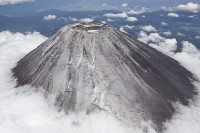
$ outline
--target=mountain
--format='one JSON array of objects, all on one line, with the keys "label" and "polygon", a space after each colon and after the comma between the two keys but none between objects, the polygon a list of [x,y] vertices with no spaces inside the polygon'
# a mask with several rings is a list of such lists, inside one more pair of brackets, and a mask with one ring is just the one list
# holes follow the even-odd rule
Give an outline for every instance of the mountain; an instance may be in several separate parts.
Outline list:
[{"label": "mountain", "polygon": [[194,80],[193,75],[173,59],[161,53],[145,44],[133,39],[128,35],[123,33],[109,25],[98,21],[93,21],[89,22],[82,22],[75,24],[65,26],[54,35],[18,62],[16,67],[13,70],[13,75],[17,80],[18,86],[29,85],[36,87],[41,87],[49,94],[56,94],[55,105],[66,112],[84,112],[91,113],[96,110],[104,110],[112,114],[127,124],[134,126],[139,125],[141,121],[150,120],[154,123],[157,130],[162,130],[162,123],[171,117],[176,110],[171,104],[178,101],[184,105],[188,105],[188,100],[193,98],[196,93],[193,85],[190,81]]}]

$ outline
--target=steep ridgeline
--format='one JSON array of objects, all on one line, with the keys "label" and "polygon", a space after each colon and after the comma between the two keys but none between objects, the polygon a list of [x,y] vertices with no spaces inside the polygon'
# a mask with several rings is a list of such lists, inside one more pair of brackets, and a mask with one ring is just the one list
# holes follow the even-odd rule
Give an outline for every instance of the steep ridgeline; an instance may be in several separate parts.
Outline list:
[{"label": "steep ridgeline", "polygon": [[107,111],[128,124],[136,126],[143,120],[151,120],[155,124],[155,128],[160,130],[164,121],[170,118],[175,111],[172,105],[173,102],[178,101],[187,106],[188,99],[192,99],[195,92],[194,86],[191,84],[191,80],[195,80],[192,74],[183,67],[176,61],[169,57],[140,42],[106,24],[96,21],[76,24],[66,26],[18,62],[17,66],[13,69],[14,77],[17,77],[18,86],[22,86],[28,84],[37,87],[42,87],[46,92],[56,94],[55,104],[62,110],[66,112],[78,112],[85,111],[90,114],[97,109],[101,109]]}]

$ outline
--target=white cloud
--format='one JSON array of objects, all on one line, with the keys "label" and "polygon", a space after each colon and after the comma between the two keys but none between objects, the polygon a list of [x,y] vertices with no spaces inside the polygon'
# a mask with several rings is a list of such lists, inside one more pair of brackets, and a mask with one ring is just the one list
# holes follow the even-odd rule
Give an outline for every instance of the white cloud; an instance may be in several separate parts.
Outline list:
[{"label": "white cloud", "polygon": [[178,31],[177,36],[184,37],[185,35],[183,33],[179,32]]},{"label": "white cloud", "polygon": [[48,16],[44,16],[43,20],[54,20],[58,17],[55,15],[46,15]]},{"label": "white cloud", "polygon": [[167,13],[169,14],[166,16],[171,17],[179,18],[180,16],[178,14],[174,13]]},{"label": "white cloud", "polygon": [[[184,106],[177,103],[176,108],[177,106],[177,112],[179,112],[180,113],[176,113],[171,120],[166,123],[165,124],[166,129],[165,133],[186,133],[190,132],[195,133],[199,133],[200,131],[199,125],[200,119],[200,95],[198,94],[195,99],[195,101],[191,101],[190,106]],[[194,74],[195,77],[199,80],[200,80],[200,68],[199,70],[200,62],[200,51],[191,43],[187,41],[183,41],[182,44],[182,48],[181,52],[178,52],[171,56],[173,58],[178,61],[185,67]],[[198,93],[200,93],[200,83],[198,82],[194,82],[194,84],[196,87]]]},{"label": "white cloud", "polygon": [[115,20],[108,18],[107,19],[108,22],[113,22]]},{"label": "white cloud", "polygon": [[36,0],[0,0],[0,5],[3,5],[12,4],[10,5],[15,4],[27,2],[34,2]]},{"label": "white cloud", "polygon": [[125,33],[127,33],[126,30],[126,29],[131,30],[136,26],[125,25],[123,26],[121,26],[119,30]]},{"label": "white cloud", "polygon": [[194,18],[195,16],[196,15],[192,15],[188,16],[188,18]]},{"label": "white cloud", "polygon": [[[175,38],[173,39],[167,39],[162,37],[158,34],[156,33],[152,33],[149,35],[143,32],[140,32],[139,39],[146,41],[149,45],[158,50],[168,55],[176,60],[191,72],[192,72],[197,79],[200,80],[200,68],[199,70],[200,62],[200,50],[196,48],[193,44],[187,41],[183,41],[182,44],[182,50],[179,52],[175,52],[177,48],[177,42]],[[200,82],[193,82],[196,87],[198,94],[199,95],[195,96],[195,100],[194,101],[190,101],[190,105],[188,106],[184,106],[178,103],[174,104],[174,107],[176,107],[177,112],[173,117],[172,119],[167,121],[168,122],[163,123],[165,128],[164,133],[188,133],[190,132],[195,133],[199,133],[200,131],[199,122],[200,124]]]},{"label": "white cloud", "polygon": [[128,4],[126,3],[124,3],[120,6],[124,7],[128,7]]},{"label": "white cloud", "polygon": [[59,19],[66,21],[69,20],[65,17],[60,17]]},{"label": "white cloud", "polygon": [[177,49],[177,41],[174,37],[173,39],[165,39],[162,41],[156,44],[152,43],[151,43],[148,45],[167,55],[173,55],[175,50]]},{"label": "white cloud", "polygon": [[133,29],[135,26],[126,25],[122,26],[126,29]]},{"label": "white cloud", "polygon": [[[169,39],[165,38],[161,36],[157,33],[150,33],[149,35],[143,31],[142,30],[139,34],[138,39],[139,40],[145,43],[163,53],[177,60],[183,65],[187,68],[192,72],[200,79],[200,68],[199,70],[200,62],[200,50],[196,48],[197,47],[188,41],[183,41],[182,44],[182,48],[181,52],[175,52],[177,49],[177,41],[175,38]],[[199,99],[198,104],[200,104],[200,96],[199,94]],[[200,90],[200,85],[199,87],[199,92]],[[200,111],[200,107],[199,105],[199,109]],[[200,129],[200,128],[198,129],[199,131]],[[200,122],[200,119],[198,119],[199,120]],[[192,121],[194,121],[193,119]],[[184,122],[186,122],[185,120]],[[200,113],[199,114],[200,116]]]},{"label": "white cloud", "polygon": [[131,22],[135,22],[139,20],[135,17],[129,17],[128,16],[127,21]]},{"label": "white cloud", "polygon": [[[177,53],[173,55],[173,58],[177,60],[183,65],[187,68],[194,74],[195,74],[196,78],[198,78],[200,81],[200,68],[199,70],[200,62],[200,50],[196,48],[197,47],[188,41],[183,41],[182,44],[182,48],[181,52],[177,52]],[[200,98],[198,102],[199,103],[196,103],[200,105]],[[200,97],[200,95],[198,95],[199,99]],[[200,89],[199,87],[200,87],[199,85],[198,89]],[[200,131],[200,127],[198,130]],[[200,90],[197,91],[200,92]],[[192,119],[192,118],[193,117],[189,118]],[[200,119],[197,120],[200,121]],[[200,116],[200,113],[198,113],[199,114]],[[200,106],[199,107],[200,110]],[[192,121],[194,121],[193,119]]]},{"label": "white cloud", "polygon": [[69,17],[68,17],[70,21],[76,22],[77,21],[79,20],[77,18]]},{"label": "white cloud", "polygon": [[128,18],[128,15],[125,13],[116,13],[118,14],[111,13],[107,13],[103,15],[106,17],[113,18]]},{"label": "white cloud", "polygon": [[187,5],[180,5],[176,7],[178,10],[186,11],[193,12],[198,12],[200,9],[200,5],[198,3],[194,3],[190,2],[190,3],[185,4]]},{"label": "white cloud", "polygon": [[124,28],[125,27],[121,27],[118,29],[122,32],[127,33]]},{"label": "white cloud", "polygon": [[[139,34],[138,40],[139,40],[145,43],[163,53],[175,59],[197,76],[200,81],[200,68],[199,70],[200,62],[200,50],[196,48],[193,44],[187,41],[183,41],[182,44],[182,48],[181,52],[175,52],[177,49],[177,41],[175,38],[169,39],[165,38],[161,36],[157,33],[150,33],[149,35],[146,33],[142,31]],[[190,118],[189,119],[193,122],[194,126],[197,126],[198,124],[194,118],[193,114],[190,114],[193,116]],[[184,122],[184,125],[188,124],[187,121],[189,120],[184,120],[182,123]],[[200,95],[197,96],[199,97],[198,104],[199,106],[200,104]],[[169,131],[174,132],[176,133],[176,130],[171,130]],[[199,93],[200,91],[200,87],[199,85],[198,88]],[[175,119],[171,120],[176,122],[176,120]],[[198,108],[198,110],[200,110],[200,105]],[[188,129],[184,132],[187,133]],[[172,125],[170,125],[174,128],[176,128]],[[200,128],[198,128],[198,131],[200,131]],[[178,130],[179,128],[179,127],[177,128],[177,124],[176,127]],[[192,128],[190,127],[190,129],[194,129]],[[180,127],[183,128],[181,125]],[[200,115],[200,113],[197,114]],[[200,119],[197,120],[200,121]],[[182,107],[185,108],[187,107]],[[199,132],[194,132],[197,133]],[[200,83],[198,84],[200,85]],[[192,111],[191,109],[190,111]],[[168,128],[170,128],[169,126]],[[166,133],[168,133],[167,131]]]},{"label": "white cloud", "polygon": [[107,6],[107,4],[105,3],[103,3],[102,6]]},{"label": "white cloud", "polygon": [[[195,133],[199,133],[200,131],[199,122],[200,124],[200,94],[200,83],[198,82],[193,82],[196,87],[198,94],[199,95],[195,96],[195,100],[190,102],[190,106],[183,106],[182,104],[178,103],[174,104],[174,107],[176,107],[177,113],[171,118],[173,119],[166,121],[168,122],[163,123],[165,128],[165,129],[164,133],[188,133],[190,132]],[[175,39],[169,40],[160,36],[157,33],[157,41],[153,43],[150,43],[150,46],[168,55],[176,60],[182,65],[194,74],[194,78],[195,76],[199,81],[200,79],[200,68],[199,70],[200,62],[200,50],[196,48],[193,44],[187,41],[183,41],[182,44],[182,50],[179,52],[175,52],[176,48],[177,48],[176,43],[177,43]],[[143,40],[147,40],[151,38],[151,40],[156,40],[152,38],[152,35],[148,35],[144,33],[140,34],[144,36]]]},{"label": "white cloud", "polygon": [[[35,48],[38,46],[35,44],[38,44],[42,42],[46,39],[47,39],[47,38],[41,35],[39,35],[41,34],[37,32],[29,33],[29,32],[25,34],[20,33],[16,32],[18,33],[14,33],[7,31],[2,31],[4,32],[0,32],[0,47],[2,50],[2,46],[10,44],[9,45],[13,44],[16,48],[18,46],[25,47],[20,45],[25,45],[25,46],[30,48],[30,49]],[[30,45],[26,46],[28,41],[29,43],[30,41]],[[31,50],[27,50],[29,51]]]},{"label": "white cloud", "polygon": [[132,9],[128,11],[127,10],[127,14],[138,15],[138,14],[142,14],[146,12],[148,12],[149,9],[144,7],[140,8]]},{"label": "white cloud", "polygon": [[[196,55],[200,52],[193,44],[188,41],[184,41],[183,40],[182,45],[183,43],[182,52],[185,52],[191,55]],[[200,56],[199,55],[199,57],[200,57]]]},{"label": "white cloud", "polygon": [[177,40],[175,38],[169,39],[167,39],[161,36],[157,33],[150,33],[149,35],[143,31],[142,30],[139,34],[138,40],[142,41],[142,42],[147,44],[156,49],[162,52],[167,55],[173,55],[174,52],[177,48]]},{"label": "white cloud", "polygon": [[175,7],[168,7],[162,6],[161,9],[172,12],[175,11],[186,11],[196,13],[200,11],[200,4],[196,3],[188,2],[190,3],[184,4],[186,5],[182,4]]},{"label": "white cloud", "polygon": [[88,18],[82,18],[84,19],[80,19],[80,22],[86,23],[90,23],[90,22],[94,21],[94,19]]},{"label": "white cloud", "polygon": [[146,32],[142,31],[139,33],[138,41],[139,40],[142,42],[147,44],[151,42],[158,43],[159,43],[165,39],[162,37],[157,33],[150,33],[148,36]]},{"label": "white cloud", "polygon": [[200,40],[200,36],[196,36],[195,39]]},{"label": "white cloud", "polygon": [[173,9],[175,8],[171,7],[161,6],[161,9],[166,11],[170,11],[170,12],[175,10]]},{"label": "white cloud", "polygon": [[164,22],[161,22],[161,26],[167,26],[168,24]]},{"label": "white cloud", "polygon": [[156,28],[151,25],[146,26],[140,27],[143,28],[141,29],[147,32],[156,32],[158,30],[154,29]]},{"label": "white cloud", "polygon": [[169,31],[164,32],[162,33],[167,36],[171,36],[173,34]]}]

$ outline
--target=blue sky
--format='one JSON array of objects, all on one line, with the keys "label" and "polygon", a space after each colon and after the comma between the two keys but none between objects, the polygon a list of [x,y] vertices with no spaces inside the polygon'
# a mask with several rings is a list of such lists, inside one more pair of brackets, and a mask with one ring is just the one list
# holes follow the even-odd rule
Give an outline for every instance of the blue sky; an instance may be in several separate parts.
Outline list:
[{"label": "blue sky", "polygon": [[198,0],[34,0],[34,3],[33,0],[0,0],[0,12],[9,12],[13,11],[14,12],[22,12],[37,11],[51,9],[70,10],[96,10],[115,9],[117,10],[122,8],[120,4],[127,3],[128,7],[132,8],[136,6],[142,6],[147,7],[153,10],[160,9],[161,6],[176,6],[180,4],[185,4],[190,2],[197,3],[200,1]]}]

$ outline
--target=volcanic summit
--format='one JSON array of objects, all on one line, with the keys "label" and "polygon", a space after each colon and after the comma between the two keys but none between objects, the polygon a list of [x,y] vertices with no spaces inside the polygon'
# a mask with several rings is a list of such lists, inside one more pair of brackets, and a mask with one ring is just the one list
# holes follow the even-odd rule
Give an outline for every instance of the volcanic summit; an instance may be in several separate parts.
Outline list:
[{"label": "volcanic summit", "polygon": [[158,129],[162,128],[162,123],[167,119],[171,118],[175,110],[172,104],[178,101],[184,105],[188,105],[188,100],[193,98],[195,93],[195,89],[191,81],[195,80],[192,74],[173,59],[163,54],[143,43],[118,30],[107,24],[98,21],[82,22],[75,24],[65,26],[54,35],[19,61],[13,70],[14,76],[17,80],[18,86],[29,85],[43,88],[47,93],[56,95],[55,104],[60,110],[64,110],[66,113],[71,112],[84,112],[91,113],[96,110],[103,110],[112,114],[121,121],[131,125],[138,125],[141,121],[150,120],[155,124]]}]

